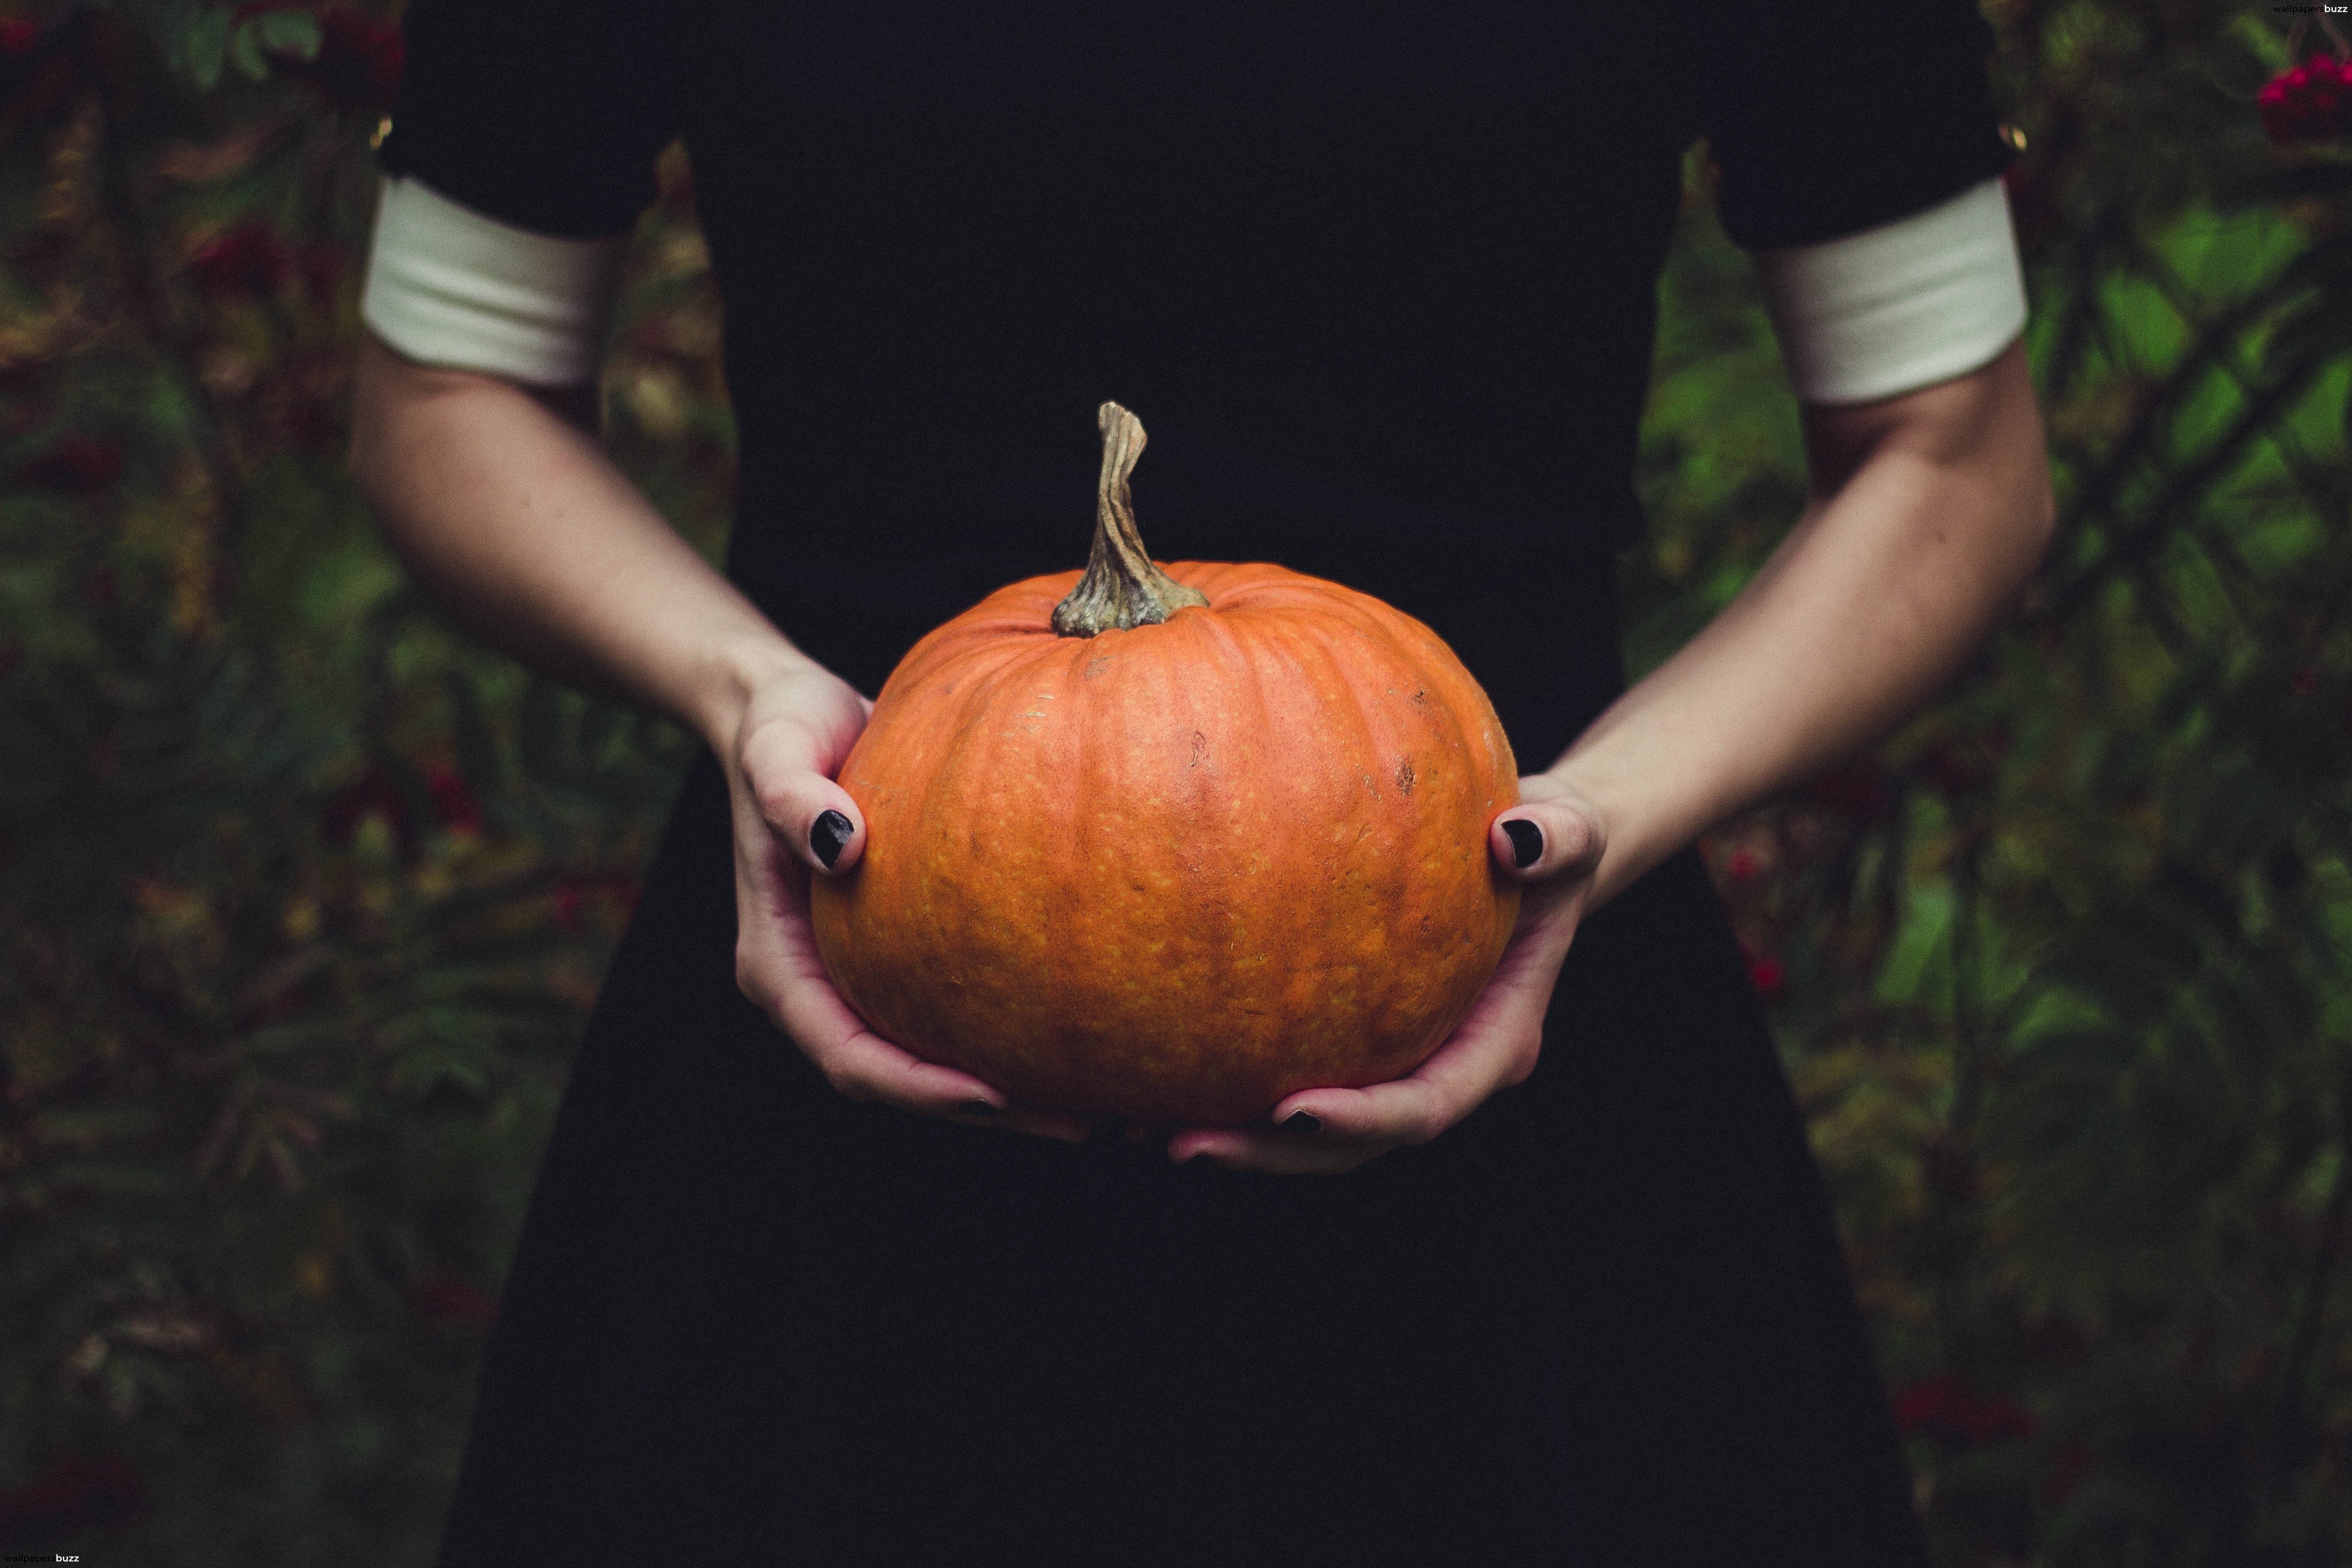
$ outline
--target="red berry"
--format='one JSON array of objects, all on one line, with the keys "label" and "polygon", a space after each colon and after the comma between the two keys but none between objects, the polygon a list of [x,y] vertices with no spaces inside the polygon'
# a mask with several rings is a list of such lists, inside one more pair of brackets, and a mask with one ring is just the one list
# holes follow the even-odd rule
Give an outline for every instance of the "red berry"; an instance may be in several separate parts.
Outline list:
[{"label": "red berry", "polygon": [[2257,92],[2257,104],[2266,137],[2279,144],[2341,136],[2352,131],[2352,60],[2317,55],[2276,76]]},{"label": "red berry", "polygon": [[422,778],[436,812],[446,826],[457,833],[480,833],[484,823],[480,807],[464,777],[446,763],[427,763],[421,770]]},{"label": "red berry", "polygon": [[1914,1384],[1894,1397],[1893,1411],[1898,1429],[1907,1435],[1925,1436],[1957,1447],[1966,1448],[2031,1436],[2039,1425],[2033,1413],[2008,1398],[1979,1399],[1958,1376],[1947,1372]]},{"label": "red berry", "polygon": [[341,7],[320,13],[321,39],[315,60],[281,60],[288,70],[306,74],[326,96],[341,108],[362,110],[388,109],[394,100],[404,63],[404,36],[397,24],[380,24],[354,9]]},{"label": "red berry", "polygon": [[247,220],[207,242],[191,257],[187,268],[201,289],[216,296],[238,293],[271,293],[284,285],[293,275],[296,261],[290,249],[269,225],[260,220]]}]

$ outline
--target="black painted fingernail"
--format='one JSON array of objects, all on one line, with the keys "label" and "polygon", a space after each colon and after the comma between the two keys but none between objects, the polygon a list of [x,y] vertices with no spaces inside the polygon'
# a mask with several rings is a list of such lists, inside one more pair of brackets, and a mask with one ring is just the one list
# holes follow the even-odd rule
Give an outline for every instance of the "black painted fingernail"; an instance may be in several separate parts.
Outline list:
[{"label": "black painted fingernail", "polygon": [[1295,1112],[1281,1124],[1285,1129],[1304,1133],[1312,1133],[1321,1131],[1322,1124],[1319,1119],[1311,1113],[1302,1110]]},{"label": "black painted fingernail", "polygon": [[1526,868],[1539,859],[1543,852],[1543,836],[1540,827],[1534,822],[1525,819],[1510,819],[1502,825],[1513,846],[1515,862],[1517,868]]},{"label": "black painted fingernail", "polygon": [[998,1113],[1001,1108],[988,1101],[978,1100],[973,1100],[960,1103],[958,1109],[962,1112],[974,1115],[991,1115]]},{"label": "black painted fingernail", "polygon": [[837,810],[828,809],[820,814],[811,830],[811,844],[823,865],[829,869],[834,866],[843,847],[855,834],[855,827],[850,819]]}]

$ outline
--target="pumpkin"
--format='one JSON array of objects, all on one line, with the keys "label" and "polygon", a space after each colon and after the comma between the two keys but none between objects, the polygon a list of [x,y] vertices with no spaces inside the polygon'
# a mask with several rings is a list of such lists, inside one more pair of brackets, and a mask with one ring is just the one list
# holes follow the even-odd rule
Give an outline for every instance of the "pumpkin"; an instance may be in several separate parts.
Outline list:
[{"label": "pumpkin", "polygon": [[1491,822],[1517,800],[1515,758],[1486,694],[1445,644],[1423,624],[1367,595],[1276,565],[1150,562],[1136,528],[1128,480],[1145,437],[1133,414],[1105,403],[1097,526],[1087,568],[1013,583],[924,637],[890,675],[838,777],[868,824],[865,855],[847,874],[813,882],[812,914],[819,952],[839,993],[884,1037],[1034,1104],[1150,1121],[1230,1126],[1265,1118],[1283,1096],[1309,1086],[1360,1086],[1406,1076],[1448,1037],[1493,973],[1515,925],[1520,890],[1489,862]]}]

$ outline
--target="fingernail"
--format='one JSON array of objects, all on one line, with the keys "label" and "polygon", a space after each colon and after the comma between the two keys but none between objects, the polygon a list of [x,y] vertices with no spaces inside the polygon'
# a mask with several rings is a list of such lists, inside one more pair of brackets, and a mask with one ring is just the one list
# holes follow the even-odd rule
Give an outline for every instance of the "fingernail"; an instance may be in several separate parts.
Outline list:
[{"label": "fingernail", "polygon": [[822,863],[828,870],[834,866],[843,847],[854,835],[855,827],[850,819],[837,810],[826,809],[817,817],[811,830],[811,845]]},{"label": "fingernail", "polygon": [[990,1102],[981,1100],[971,1100],[961,1103],[957,1109],[964,1113],[975,1115],[991,1115],[998,1113],[1001,1108]]},{"label": "fingernail", "polygon": [[1539,859],[1543,852],[1543,836],[1540,827],[1533,822],[1526,819],[1511,819],[1504,822],[1503,826],[1513,846],[1515,863],[1517,868],[1526,868]]},{"label": "fingernail", "polygon": [[1295,1112],[1284,1121],[1282,1126],[1286,1130],[1307,1133],[1319,1132],[1323,1127],[1320,1119],[1303,1110]]}]

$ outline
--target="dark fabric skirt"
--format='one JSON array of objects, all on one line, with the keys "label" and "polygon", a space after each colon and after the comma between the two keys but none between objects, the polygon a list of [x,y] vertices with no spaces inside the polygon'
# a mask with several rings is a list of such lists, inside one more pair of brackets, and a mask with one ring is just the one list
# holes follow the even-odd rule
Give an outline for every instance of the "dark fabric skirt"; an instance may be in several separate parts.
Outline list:
[{"label": "dark fabric skirt", "polygon": [[[1084,1147],[925,1120],[842,1100],[736,989],[729,816],[721,771],[707,753],[691,771],[578,1054],[507,1286],[443,1549],[445,1568],[634,1560],[809,1564],[1476,1563],[1905,1565],[1924,1563],[1902,1462],[1816,1168],[1724,914],[1694,852],[1664,863],[1584,924],[1558,985],[1538,1072],[1438,1139],[1338,1177],[1264,1177],[1167,1164],[1163,1147],[1106,1137]],[[1614,692],[1614,674],[1578,692],[1579,726]]]}]

